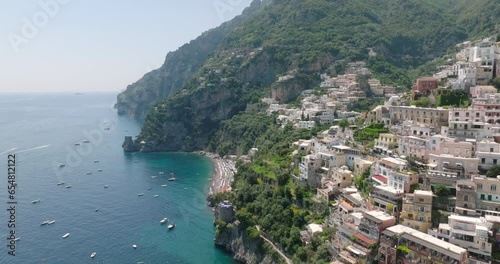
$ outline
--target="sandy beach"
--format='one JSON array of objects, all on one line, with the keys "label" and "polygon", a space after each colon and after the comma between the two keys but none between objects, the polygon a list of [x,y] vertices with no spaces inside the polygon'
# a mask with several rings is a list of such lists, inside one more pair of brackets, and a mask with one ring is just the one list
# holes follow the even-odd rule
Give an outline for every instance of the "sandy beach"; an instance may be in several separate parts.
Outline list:
[{"label": "sandy beach", "polygon": [[218,155],[213,153],[204,152],[199,154],[201,154],[211,159],[213,163],[212,182],[210,186],[209,194],[213,194],[215,193],[228,191],[231,189],[230,185],[234,179],[234,174],[236,171],[235,165],[235,161],[230,159],[224,158],[219,157]]}]

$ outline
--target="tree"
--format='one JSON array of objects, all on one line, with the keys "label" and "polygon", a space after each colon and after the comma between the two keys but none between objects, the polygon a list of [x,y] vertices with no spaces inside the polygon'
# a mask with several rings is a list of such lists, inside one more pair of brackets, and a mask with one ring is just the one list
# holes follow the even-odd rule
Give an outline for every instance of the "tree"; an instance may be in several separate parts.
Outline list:
[{"label": "tree", "polygon": [[500,90],[500,77],[497,77],[489,81],[489,84],[495,86],[493,87],[497,88],[497,90]]},{"label": "tree", "polygon": [[444,197],[448,195],[450,191],[448,187],[444,185],[440,184],[438,184],[434,186],[434,192],[437,196],[442,197]]},{"label": "tree", "polygon": [[496,165],[494,166],[490,169],[488,171],[486,174],[487,177],[494,178],[498,176],[499,174],[500,176],[500,165]]},{"label": "tree", "polygon": [[348,123],[347,119],[343,119],[341,120],[340,120],[338,124],[340,128],[341,126],[343,132],[344,130],[345,132],[345,128],[349,126],[349,121]]}]

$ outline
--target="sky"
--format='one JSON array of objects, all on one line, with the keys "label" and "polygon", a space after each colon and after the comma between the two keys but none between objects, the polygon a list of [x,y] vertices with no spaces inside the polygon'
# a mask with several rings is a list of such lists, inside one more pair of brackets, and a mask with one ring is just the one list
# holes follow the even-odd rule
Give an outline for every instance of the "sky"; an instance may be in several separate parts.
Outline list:
[{"label": "sky", "polygon": [[175,50],[207,30],[215,27],[239,14],[252,0],[118,0],[110,1],[88,0],[17,0],[15,1],[3,1],[0,11],[0,92],[68,92],[121,91],[148,72],[161,66],[167,53]]}]

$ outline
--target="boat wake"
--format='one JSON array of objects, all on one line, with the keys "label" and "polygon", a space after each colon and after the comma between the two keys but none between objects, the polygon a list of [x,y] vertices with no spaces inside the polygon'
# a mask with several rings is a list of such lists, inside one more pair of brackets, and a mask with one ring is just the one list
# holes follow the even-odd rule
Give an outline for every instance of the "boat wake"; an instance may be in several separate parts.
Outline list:
[{"label": "boat wake", "polygon": [[41,149],[46,148],[51,146],[49,145],[42,145],[44,146],[40,146],[24,150],[18,151],[17,153],[29,152],[30,151]]},{"label": "boat wake", "polygon": [[17,147],[13,148],[12,148],[8,150],[1,152],[0,151],[0,155],[4,155],[4,154],[8,153],[17,149]]}]

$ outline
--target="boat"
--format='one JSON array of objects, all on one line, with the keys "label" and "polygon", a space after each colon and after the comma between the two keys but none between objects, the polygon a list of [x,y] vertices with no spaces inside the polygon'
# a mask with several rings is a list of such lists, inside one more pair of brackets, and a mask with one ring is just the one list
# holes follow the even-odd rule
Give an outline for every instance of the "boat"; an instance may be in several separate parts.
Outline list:
[{"label": "boat", "polygon": [[152,188],[148,188],[147,190],[152,190]]},{"label": "boat", "polygon": [[153,179],[157,178],[157,176],[151,176],[152,180]]},{"label": "boat", "polygon": [[168,185],[165,184],[161,185],[161,187],[168,187],[166,186]]},{"label": "boat", "polygon": [[91,172],[87,172],[87,175],[91,175],[93,173]]},{"label": "boat", "polygon": [[50,223],[48,222],[52,222],[50,220],[46,220],[42,222],[41,225],[47,225]]},{"label": "boat", "polygon": [[87,140],[84,140],[81,142],[85,143],[89,143],[91,141]]},{"label": "boat", "polygon": [[94,160],[94,163],[98,163],[100,161],[98,160]]},{"label": "boat", "polygon": [[79,146],[81,144],[79,143],[74,143],[75,146]]},{"label": "boat", "polygon": [[101,172],[103,171],[103,169],[99,169],[96,171]]},{"label": "boat", "polygon": [[137,264],[144,264],[144,262],[140,261],[141,262],[137,262]]},{"label": "boat", "polygon": [[154,195],[154,198],[158,198],[160,196],[158,195]]},{"label": "boat", "polygon": [[66,182],[62,181],[58,183],[56,184],[58,185],[64,185],[65,183]]},{"label": "boat", "polygon": [[108,127],[106,128],[103,129],[105,130],[110,130],[110,128]]},{"label": "boat", "polygon": [[53,220],[51,221],[50,221],[46,224],[50,225],[55,223],[57,221]]},{"label": "boat", "polygon": [[20,237],[18,237],[13,240],[16,241],[20,240]]},{"label": "boat", "polygon": [[65,166],[65,164],[61,163],[57,166],[59,167],[60,167],[60,168]]},{"label": "boat", "polygon": [[92,252],[90,256],[92,258],[94,258],[95,257],[97,253],[96,252]]},{"label": "boat", "polygon": [[136,195],[138,196],[144,196],[144,193],[140,193],[138,194]]},{"label": "boat", "polygon": [[168,225],[168,229],[170,230],[174,228],[175,227],[175,223],[172,223]]},{"label": "boat", "polygon": [[67,238],[70,234],[71,233],[67,233],[62,236],[63,239]]},{"label": "boat", "polygon": [[32,202],[34,205],[34,203],[38,203],[41,201],[38,199],[34,200]]},{"label": "boat", "polygon": [[71,185],[67,185],[66,188],[71,188],[72,186]]},{"label": "boat", "polygon": [[136,246],[138,245],[134,244],[131,246],[135,249],[138,247]]},{"label": "boat", "polygon": [[159,174],[162,175],[165,173],[161,171],[160,170]]},{"label": "boat", "polygon": [[105,185],[104,188],[108,188],[109,186],[110,185]]},{"label": "boat", "polygon": [[164,218],[161,220],[160,221],[161,224],[167,223],[168,222],[168,218],[164,217],[166,218]]},{"label": "boat", "polygon": [[169,181],[174,181],[177,179],[174,177],[172,177],[167,180]]}]

